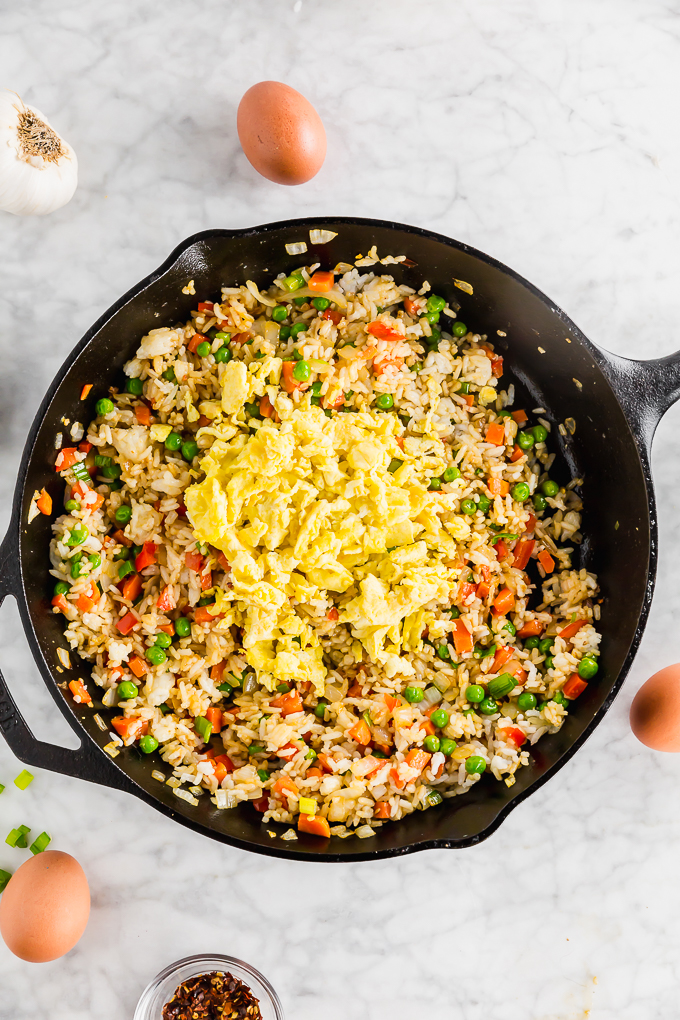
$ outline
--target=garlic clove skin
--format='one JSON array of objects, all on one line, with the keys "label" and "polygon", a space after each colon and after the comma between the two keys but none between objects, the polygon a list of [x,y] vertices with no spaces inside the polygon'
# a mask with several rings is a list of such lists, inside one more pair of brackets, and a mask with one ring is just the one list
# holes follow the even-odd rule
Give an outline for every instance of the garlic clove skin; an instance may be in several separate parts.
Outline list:
[{"label": "garlic clove skin", "polygon": [[38,110],[25,104],[13,92],[0,93],[0,209],[18,215],[44,215],[62,207],[72,198],[77,186],[77,158],[72,148],[52,127],[45,116]]}]

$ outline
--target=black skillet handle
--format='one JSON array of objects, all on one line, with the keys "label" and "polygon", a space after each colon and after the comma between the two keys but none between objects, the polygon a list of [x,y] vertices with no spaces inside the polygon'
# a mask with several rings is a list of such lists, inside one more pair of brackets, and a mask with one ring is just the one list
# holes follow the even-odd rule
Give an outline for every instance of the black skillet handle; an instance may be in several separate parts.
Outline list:
[{"label": "black skillet handle", "polygon": [[645,361],[629,360],[607,352],[604,368],[618,396],[620,402],[636,435],[646,450],[650,450],[654,433],[659,422],[665,413],[680,397],[680,351],[662,358]]},{"label": "black skillet handle", "polygon": [[[33,734],[23,718],[0,671],[0,729],[13,753],[25,764],[131,792],[131,785],[125,776],[109,762],[99,748],[86,736],[78,749],[65,748],[38,740]],[[17,545],[14,536],[19,532],[14,519],[0,548],[0,605],[9,594],[19,600],[23,597]]]}]

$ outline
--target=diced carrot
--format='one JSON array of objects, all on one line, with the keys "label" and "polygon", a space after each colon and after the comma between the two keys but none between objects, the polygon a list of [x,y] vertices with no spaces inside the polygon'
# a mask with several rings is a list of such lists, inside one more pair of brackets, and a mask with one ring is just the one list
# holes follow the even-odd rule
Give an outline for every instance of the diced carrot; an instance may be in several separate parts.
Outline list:
[{"label": "diced carrot", "polygon": [[88,384],[83,385],[80,396],[80,400],[83,401],[87,398],[93,387],[93,384]]},{"label": "diced carrot", "polygon": [[503,671],[508,673],[515,678],[518,684],[523,685],[526,681],[528,675],[522,666],[521,662],[516,659],[511,659],[503,666]]},{"label": "diced carrot", "polygon": [[222,728],[222,712],[217,706],[212,706],[205,711],[205,716],[211,724],[213,733],[219,734]]},{"label": "diced carrot", "polygon": [[337,395],[333,401],[329,401],[325,396],[321,398],[321,406],[327,409],[339,409],[345,404],[345,393],[342,392]]},{"label": "diced carrot", "polygon": [[509,646],[502,646],[497,648],[494,658],[491,672],[495,673],[500,671],[500,667],[510,659],[514,653],[514,649]]},{"label": "diced carrot", "polygon": [[225,754],[215,756],[214,760],[218,763],[223,765],[228,773],[230,773],[236,770],[236,766],[229,756]]},{"label": "diced carrot", "polygon": [[493,604],[494,612],[498,615],[506,615],[515,606],[515,597],[512,591],[506,587],[501,590],[496,597]]},{"label": "diced carrot", "polygon": [[518,410],[511,413],[514,421],[518,424],[523,424],[528,420],[528,416],[524,410]]},{"label": "diced carrot", "polygon": [[351,728],[348,732],[349,737],[354,740],[357,744],[364,746],[368,745],[371,739],[371,732],[369,727],[364,719],[359,719]]},{"label": "diced carrot", "polygon": [[297,687],[302,697],[305,698],[307,697],[311,689],[312,685],[311,681],[298,681]]},{"label": "diced carrot", "polygon": [[304,814],[300,814],[298,821],[298,831],[304,832],[325,838],[330,838],[330,827],[327,819],[319,815],[312,816]]},{"label": "diced carrot", "polygon": [[588,621],[584,619],[579,619],[570,623],[560,631],[558,631],[559,636],[565,640],[571,639]]},{"label": "diced carrot", "polygon": [[404,441],[403,437],[395,437],[395,440],[397,444],[402,451],[403,453],[404,449]]},{"label": "diced carrot", "polygon": [[175,635],[175,627],[173,623],[166,624],[157,626],[159,630],[167,634],[172,637]]},{"label": "diced carrot", "polygon": [[204,302],[199,302],[197,308],[199,312],[208,312],[206,311],[212,312],[214,308],[214,303],[210,301]]},{"label": "diced carrot", "polygon": [[163,612],[171,611],[176,605],[172,587],[171,585],[166,585],[162,590],[159,598],[157,601],[157,607]]},{"label": "diced carrot", "polygon": [[435,735],[435,729],[434,725],[430,719],[426,719],[421,723],[419,728],[424,731],[428,735]]},{"label": "diced carrot", "polygon": [[78,446],[79,451],[86,454],[90,452],[93,448],[93,444],[83,439]]},{"label": "diced carrot", "polygon": [[233,335],[232,336],[231,342],[241,345],[245,344],[249,340],[251,339],[252,335],[250,332],[241,332]]},{"label": "diced carrot", "polygon": [[78,679],[69,682],[69,688],[76,702],[82,704],[92,704],[92,699],[82,680]]},{"label": "diced carrot", "polygon": [[221,550],[216,550],[215,553],[217,561],[219,565],[224,571],[228,571],[231,569],[228,561],[225,554]]},{"label": "diced carrot", "polygon": [[294,781],[285,775],[279,778],[274,784],[271,791],[275,794],[286,795],[291,794],[297,797],[301,794]]},{"label": "diced carrot", "polygon": [[119,529],[113,533],[112,537],[117,543],[122,544],[130,548],[133,544],[132,540],[126,537],[124,533],[121,529]]},{"label": "diced carrot", "polygon": [[287,693],[281,695],[270,701],[270,707],[279,708],[283,717],[303,711],[303,707],[302,700],[298,691],[295,689]]},{"label": "diced carrot", "polygon": [[259,404],[259,412],[264,417],[271,418],[275,415],[275,410],[267,393],[265,393],[261,398]]},{"label": "diced carrot", "polygon": [[391,712],[397,707],[399,703],[399,699],[388,694],[384,694],[383,697],[389,712]]},{"label": "diced carrot", "polygon": [[328,320],[332,321],[334,325],[338,325],[343,317],[342,313],[332,308],[328,308],[322,313],[321,317]]},{"label": "diced carrot", "polygon": [[462,397],[465,402],[469,407],[473,406],[474,402],[474,394],[463,394]]},{"label": "diced carrot", "polygon": [[500,539],[494,543],[494,547],[497,559],[500,561],[506,558],[508,554],[508,549],[504,539]]},{"label": "diced carrot", "polygon": [[195,333],[191,338],[187,345],[188,350],[192,353],[196,353],[196,349],[200,343],[205,342],[211,343],[210,338],[200,333]]},{"label": "diced carrot", "polygon": [[201,413],[198,420],[198,427],[202,429],[207,427],[211,425],[211,419]]},{"label": "diced carrot", "polygon": [[128,664],[130,669],[137,678],[141,678],[148,670],[148,665],[140,656],[134,655],[128,659]]},{"label": "diced carrot", "polygon": [[333,606],[327,611],[326,617],[328,620],[333,622],[339,620],[339,612],[337,607]]},{"label": "diced carrot", "polygon": [[524,451],[516,444],[514,445],[512,456],[511,454],[510,461],[514,463],[519,460],[524,455]]},{"label": "diced carrot", "polygon": [[405,336],[400,332],[384,322],[379,320],[375,320],[366,327],[368,333],[380,340],[391,341],[404,340]]},{"label": "diced carrot", "polygon": [[355,681],[348,689],[347,693],[347,697],[352,698],[360,698],[362,695],[362,685]]},{"label": "diced carrot", "polygon": [[572,673],[563,686],[562,691],[565,697],[571,700],[576,698],[587,688],[588,684],[576,673]]},{"label": "diced carrot", "polygon": [[476,594],[478,598],[482,599],[486,598],[489,594],[490,590],[490,583],[487,581],[482,581],[477,584],[476,589]]},{"label": "diced carrot", "polygon": [[385,764],[383,760],[368,754],[353,765],[353,773],[357,776],[368,777],[377,772]]},{"label": "diced carrot", "polygon": [[457,595],[459,601],[463,602],[472,594],[476,592],[476,584],[466,581],[459,583],[458,596]]},{"label": "diced carrot", "polygon": [[134,602],[142,592],[142,581],[139,575],[135,573],[125,579],[121,589],[123,598],[129,601]]},{"label": "diced carrot", "polygon": [[545,626],[542,622],[536,619],[532,619],[525,622],[518,632],[518,636],[522,638],[537,636],[541,634]]},{"label": "diced carrot", "polygon": [[398,789],[402,789],[405,785],[405,781],[400,778],[397,768],[393,767],[390,771],[389,776],[392,782]]},{"label": "diced carrot", "polygon": [[378,819],[389,819],[391,816],[391,807],[388,801],[380,801],[376,803],[374,810],[374,817]]},{"label": "diced carrot", "polygon": [[135,415],[138,423],[144,426],[150,426],[152,419],[152,414],[150,408],[145,404],[141,403],[134,406]]},{"label": "diced carrot", "polygon": [[537,522],[537,519],[533,513],[531,513],[528,518],[526,524],[526,532],[531,534],[534,530]]},{"label": "diced carrot", "polygon": [[472,651],[473,645],[472,636],[462,619],[456,619],[454,622],[452,635],[455,649],[459,655]]},{"label": "diced carrot", "polygon": [[308,281],[309,289],[318,293],[325,293],[332,289],[334,282],[334,276],[333,272],[327,271],[316,271]]},{"label": "diced carrot", "polygon": [[213,773],[219,785],[227,774],[227,770],[223,763],[219,762],[213,762]]},{"label": "diced carrot", "polygon": [[307,778],[322,778],[324,774],[322,769],[317,768],[313,767],[313,768],[308,769],[304,776]]},{"label": "diced carrot", "polygon": [[200,572],[203,566],[204,560],[203,556],[196,550],[193,550],[185,554],[185,564],[189,570]]},{"label": "diced carrot", "polygon": [[331,759],[329,755],[323,752],[320,752],[317,757],[317,759],[323,770],[328,773],[333,774],[334,770],[330,763],[332,759]]},{"label": "diced carrot", "polygon": [[509,492],[509,482],[498,478],[488,478],[487,485],[490,492],[494,495],[506,496]]},{"label": "diced carrot", "polygon": [[47,491],[43,487],[36,502],[37,509],[44,515],[50,515],[52,512],[52,498]]},{"label": "diced carrot", "polygon": [[492,367],[492,373],[494,377],[499,378],[503,375],[503,356],[497,356],[492,358],[491,369]]},{"label": "diced carrot", "polygon": [[499,446],[505,445],[505,430],[503,424],[499,422],[494,422],[489,425],[486,432],[486,442]]},{"label": "diced carrot", "polygon": [[66,599],[64,595],[60,594],[53,597],[51,601],[52,606],[65,613],[68,608],[74,605]]},{"label": "diced carrot", "polygon": [[552,573],[555,568],[555,561],[551,554],[543,548],[538,554],[538,560],[541,565],[547,574]]},{"label": "diced carrot", "polygon": [[513,552],[513,566],[524,571],[528,563],[535,545],[535,540],[531,539],[522,539],[516,543]]},{"label": "diced carrot", "polygon": [[77,456],[78,450],[75,448],[65,448],[59,451],[55,463],[55,470],[59,472],[71,468],[79,458]]},{"label": "diced carrot", "polygon": [[404,308],[408,315],[412,316],[417,318],[419,314],[419,310],[420,306],[416,299],[408,297],[404,298]]},{"label": "diced carrot", "polygon": [[295,366],[295,362],[284,362],[282,366],[282,371],[281,386],[290,394],[297,390],[303,391],[309,388],[309,384],[296,380],[293,374]]},{"label": "diced carrot", "polygon": [[412,768],[417,769],[422,772],[427,765],[431,758],[431,754],[419,749],[414,748],[406,755],[405,762]]},{"label": "diced carrot", "polygon": [[121,716],[111,719],[111,725],[122,738],[125,744],[128,745],[138,739],[145,733],[148,728],[148,723],[139,717],[132,716],[128,717]]},{"label": "diced carrot", "polygon": [[223,618],[224,614],[214,614],[209,611],[215,608],[215,602],[209,605],[195,608],[194,613],[194,619],[196,623],[203,625],[214,622]]},{"label": "diced carrot", "polygon": [[212,666],[210,672],[210,678],[217,684],[221,683],[226,666],[226,660],[222,660]]},{"label": "diced carrot", "polygon": [[511,741],[518,748],[524,744],[527,738],[525,733],[518,727],[509,727],[497,730],[497,735],[505,737],[505,739]]},{"label": "diced carrot", "polygon": [[90,613],[98,600],[94,596],[84,593],[79,596],[76,605],[81,613]]},{"label": "diced carrot", "polygon": [[119,620],[116,626],[120,633],[124,634],[128,634],[139,622],[133,613],[129,612]]},{"label": "diced carrot", "polygon": [[212,578],[212,572],[209,570],[205,570],[200,573],[201,587],[201,591],[207,591],[213,587]]},{"label": "diced carrot", "polygon": [[156,557],[157,547],[155,543],[151,541],[144,543],[141,551],[135,559],[135,566],[138,572],[147,567],[156,563]]}]

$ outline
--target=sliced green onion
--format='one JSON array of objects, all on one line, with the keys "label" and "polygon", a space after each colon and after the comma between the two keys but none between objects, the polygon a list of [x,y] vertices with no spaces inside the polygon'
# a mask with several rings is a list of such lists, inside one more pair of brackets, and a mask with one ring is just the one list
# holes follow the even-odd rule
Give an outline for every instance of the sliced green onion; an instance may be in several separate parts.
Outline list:
[{"label": "sliced green onion", "polygon": [[90,482],[90,475],[84,461],[78,461],[72,466],[72,470],[77,479],[84,482]]},{"label": "sliced green onion", "polygon": [[11,873],[4,870],[0,869],[0,893],[2,893],[6,887],[12,875]]},{"label": "sliced green onion", "polygon": [[500,532],[495,535],[491,540],[491,544],[494,545],[500,540],[505,540],[512,541],[516,540],[520,537],[516,534],[504,532]]},{"label": "sliced green onion", "polygon": [[365,711],[362,715],[363,720],[364,720],[369,727],[373,726],[371,716],[369,711]]},{"label": "sliced green onion", "polygon": [[1,795],[3,791],[4,793],[5,787],[5,786],[1,784],[0,785],[0,793]]},{"label": "sliced green onion", "polygon": [[196,717],[194,721],[194,726],[203,743],[207,742],[212,733],[212,724],[206,717]]},{"label": "sliced green onion", "polygon": [[30,785],[34,778],[32,774],[26,770],[24,770],[15,778],[14,783],[19,789],[24,790]]},{"label": "sliced green onion", "polygon": [[42,832],[30,846],[30,850],[33,855],[43,852],[47,847],[51,841],[51,837],[46,832]]}]

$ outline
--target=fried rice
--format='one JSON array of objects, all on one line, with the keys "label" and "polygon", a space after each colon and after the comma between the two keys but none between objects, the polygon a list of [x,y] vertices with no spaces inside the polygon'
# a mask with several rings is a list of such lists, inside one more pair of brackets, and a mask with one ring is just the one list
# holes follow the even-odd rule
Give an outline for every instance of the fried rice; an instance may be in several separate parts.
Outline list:
[{"label": "fried rice", "polygon": [[[72,697],[93,711],[102,730],[110,730],[109,754],[131,744],[159,759],[154,775],[193,805],[205,794],[219,810],[249,801],[265,823],[277,822],[322,836],[373,835],[376,828],[469,790],[486,773],[510,786],[541,736],[560,730],[572,701],[598,671],[597,577],[570,563],[581,525],[580,479],[559,486],[551,477],[550,421],[544,409],[514,408],[514,386],[503,386],[503,360],[488,337],[470,331],[457,316],[458,304],[433,294],[427,281],[417,291],[369,268],[361,258],[325,274],[315,265],[277,276],[266,291],[247,281],[197,303],[189,321],[160,327],[146,335],[89,426],[65,423],[73,445],[62,445],[55,465],[65,482],[64,511],[53,523],[50,570],[55,579],[54,612],[64,614],[69,648],[92,665],[91,680],[70,683]],[[385,459],[364,474],[390,492],[410,486],[419,502],[412,529],[395,547],[365,547],[361,557],[347,558],[349,539],[336,538],[334,549],[351,574],[342,591],[318,584],[286,589],[285,612],[299,624],[297,636],[272,631],[264,660],[254,637],[251,597],[225,544],[205,542],[192,507],[212,457],[235,443],[242,452],[258,439],[265,453],[305,415],[319,436],[377,436],[386,449]],[[389,621],[352,611],[369,583],[400,570],[415,548],[438,582]],[[225,386],[237,376],[248,399],[230,405]],[[352,482],[351,453],[338,453],[343,484]],[[254,562],[267,554],[265,534],[249,542]],[[263,472],[263,486],[275,491],[278,479]],[[316,481],[319,499],[329,483]]]}]

